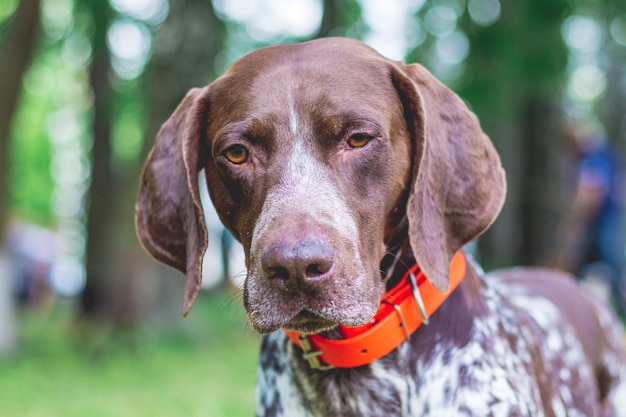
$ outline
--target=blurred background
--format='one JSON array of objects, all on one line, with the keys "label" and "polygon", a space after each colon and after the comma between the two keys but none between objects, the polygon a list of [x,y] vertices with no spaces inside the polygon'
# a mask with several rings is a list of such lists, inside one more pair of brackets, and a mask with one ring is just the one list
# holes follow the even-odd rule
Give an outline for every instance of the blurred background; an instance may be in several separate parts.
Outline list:
[{"label": "blurred background", "polygon": [[210,223],[212,252],[207,259],[207,287],[188,319],[180,318],[183,277],[151,260],[138,245],[132,220],[140,168],[159,128],[190,88],[208,84],[241,56],[260,46],[331,36],[346,36],[364,40],[389,58],[422,63],[466,101],[498,148],[508,176],[508,197],[500,218],[471,249],[487,269],[517,264],[549,265],[579,273],[623,315],[624,231],[624,183],[622,161],[626,152],[626,2],[613,0],[175,0],[0,0],[0,416],[236,416],[253,414],[253,389],[259,337],[247,328],[236,283],[243,275],[240,253],[213,218]]}]

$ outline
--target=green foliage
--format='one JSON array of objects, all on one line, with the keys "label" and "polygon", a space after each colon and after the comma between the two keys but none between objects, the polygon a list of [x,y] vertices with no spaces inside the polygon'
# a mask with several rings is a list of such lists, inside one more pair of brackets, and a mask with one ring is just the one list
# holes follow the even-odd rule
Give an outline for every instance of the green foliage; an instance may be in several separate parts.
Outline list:
[{"label": "green foliage", "polygon": [[[17,109],[13,118],[9,154],[9,208],[12,216],[51,226],[55,222],[54,206],[55,187],[59,186],[59,166],[54,165],[64,161],[55,161],[55,148],[71,146],[66,135],[78,135],[81,144],[80,157],[86,158],[92,135],[89,128],[92,97],[89,92],[88,67],[93,52],[87,37],[92,25],[82,10],[72,11],[74,2],[50,0],[43,6],[46,10],[51,8],[62,13],[43,14],[43,38],[25,77]],[[112,154],[113,173],[124,175],[138,165],[143,143],[144,127],[142,80],[137,79],[118,83],[112,99]],[[0,25],[3,25],[2,16],[12,13],[15,8],[11,0],[0,0]],[[87,162],[81,166],[77,165],[74,169],[90,169]],[[72,125],[64,125],[62,118],[71,121]],[[88,179],[88,172],[83,176]]]},{"label": "green foliage", "polygon": [[[340,34],[344,36],[355,36],[357,33],[361,38],[363,29],[362,24],[362,7],[359,1],[353,0],[335,0],[335,6],[337,17],[336,21],[337,25],[338,35]],[[360,30],[355,33],[355,25],[360,26]]]},{"label": "green foliage", "polygon": [[531,0],[523,2],[502,1],[502,15],[496,23],[487,27],[482,27],[468,20],[464,20],[464,27],[470,39],[471,51],[465,66],[466,72],[456,89],[471,105],[488,131],[492,128],[494,123],[507,120],[512,124],[519,115],[521,110],[518,105],[527,97],[537,97],[558,99],[564,86],[566,73],[568,52],[560,33],[562,23],[569,11],[568,2],[564,0]]},{"label": "green foliage", "polygon": [[62,94],[58,80],[58,61],[50,54],[43,53],[37,56],[26,77],[25,86],[13,121],[12,132],[12,139],[10,143],[10,157],[11,161],[9,175],[11,186],[9,190],[10,196],[10,211],[17,213],[24,217],[46,224],[52,220],[52,212],[50,203],[54,182],[51,175],[51,148],[46,129],[46,121],[48,114],[56,109],[56,94]]},{"label": "green foliage", "polygon": [[188,319],[180,319],[176,327],[160,333],[144,329],[135,334],[112,337],[101,329],[80,329],[72,319],[66,306],[58,306],[46,314],[32,312],[21,318],[21,348],[17,356],[0,361],[0,415],[27,417],[124,417],[149,416],[153,417],[234,416],[253,415],[254,386],[259,338],[246,328],[245,319],[240,307],[240,300],[228,300],[231,296],[225,293],[202,296]]},{"label": "green foliage", "polygon": [[16,10],[18,4],[18,0],[0,0],[0,29],[4,29],[3,28],[5,24],[11,17]]},{"label": "green foliage", "polygon": [[[42,16],[43,24],[42,37],[28,70],[25,75],[18,105],[12,121],[11,138],[9,145],[9,209],[12,216],[50,226],[55,222],[54,205],[55,188],[62,182],[67,183],[67,174],[71,169],[86,181],[88,177],[88,162],[78,166],[76,160],[68,161],[62,158],[72,152],[80,158],[86,159],[86,149],[91,139],[87,125],[91,98],[88,94],[88,74],[84,64],[88,64],[89,49],[84,50],[82,57],[77,54],[76,45],[84,25],[79,24],[83,19],[72,14],[72,2],[52,0],[45,3],[42,8],[50,13]],[[57,152],[61,149],[65,150],[64,156]],[[57,13],[52,13],[49,9],[54,9]],[[75,147],[78,142],[81,149]]]},{"label": "green foliage", "polygon": [[130,171],[141,163],[140,159],[145,135],[145,131],[144,127],[145,121],[142,84],[139,80],[131,80],[117,86],[112,113],[113,118],[111,139],[112,143],[112,170],[118,174],[122,174]]},{"label": "green foliage", "polygon": [[362,6],[360,1],[356,0],[323,0],[324,9],[324,15],[321,28],[318,36],[324,37],[331,36],[345,36],[358,39],[362,39],[367,30],[367,26],[364,22],[362,16]]}]

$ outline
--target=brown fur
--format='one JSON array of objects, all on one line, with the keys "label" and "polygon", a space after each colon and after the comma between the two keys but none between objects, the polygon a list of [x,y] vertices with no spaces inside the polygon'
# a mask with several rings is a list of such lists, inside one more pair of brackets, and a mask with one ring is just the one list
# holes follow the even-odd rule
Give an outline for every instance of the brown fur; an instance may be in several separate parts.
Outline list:
[{"label": "brown fur", "polygon": [[[417,262],[435,288],[448,290],[448,268],[452,255],[490,226],[502,206],[506,188],[504,172],[495,149],[461,99],[420,66],[392,62],[355,40],[331,38],[302,44],[265,48],[240,59],[220,78],[204,88],[191,90],[162,128],[145,165],[136,208],[138,234],[147,251],[157,259],[187,274],[183,314],[187,315],[200,289],[203,257],[208,241],[198,186],[198,173],[205,168],[209,194],[223,223],[244,246],[248,271],[243,300],[252,327],[264,334],[282,328],[337,337],[336,325],[359,325],[370,321],[386,288],[393,286],[411,263]],[[626,361],[617,324],[607,309],[592,300],[563,274],[541,269],[513,269],[485,277],[471,261],[463,282],[425,325],[395,351],[368,366],[321,373],[308,365],[297,348],[279,332],[264,339],[260,362],[257,415],[318,415],[323,416],[438,415],[441,408],[462,415],[486,415],[487,408],[497,415],[554,416],[561,410],[575,410],[580,415],[599,416],[626,391]],[[249,157],[239,164],[228,160],[226,151],[234,145],[245,147]],[[364,147],[349,145],[355,135],[369,139]]]}]

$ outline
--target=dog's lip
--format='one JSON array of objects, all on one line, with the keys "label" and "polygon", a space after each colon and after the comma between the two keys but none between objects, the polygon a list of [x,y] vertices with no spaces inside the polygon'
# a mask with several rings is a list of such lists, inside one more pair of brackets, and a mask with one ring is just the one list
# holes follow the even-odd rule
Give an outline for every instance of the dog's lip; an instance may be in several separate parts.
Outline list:
[{"label": "dog's lip", "polygon": [[292,318],[282,325],[282,328],[287,330],[296,331],[305,334],[313,334],[332,329],[338,325],[337,322],[320,316],[317,314],[307,310],[303,309]]},{"label": "dog's lip", "polygon": [[255,330],[262,334],[269,334],[281,328],[306,334],[312,334],[331,329],[337,326],[338,322],[329,318],[325,318],[314,312],[306,308],[302,308],[286,315],[281,318],[277,317],[266,317],[256,309],[253,315],[249,314],[249,323]]}]

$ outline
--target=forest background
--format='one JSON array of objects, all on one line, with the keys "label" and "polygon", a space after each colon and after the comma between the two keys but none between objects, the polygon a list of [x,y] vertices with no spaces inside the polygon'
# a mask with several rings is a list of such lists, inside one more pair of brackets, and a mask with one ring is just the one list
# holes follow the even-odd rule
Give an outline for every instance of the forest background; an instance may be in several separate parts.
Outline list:
[{"label": "forest background", "polygon": [[190,88],[208,84],[241,56],[260,46],[331,36],[346,36],[364,40],[389,58],[422,63],[466,101],[501,154],[508,181],[508,197],[502,214],[473,250],[487,269],[516,264],[553,264],[559,243],[558,225],[572,197],[572,157],[561,138],[572,122],[594,127],[623,155],[626,151],[626,2],[613,0],[221,0],[0,0],[0,354],[0,414],[25,416],[232,415],[251,414],[257,337],[247,330],[236,290],[223,283],[215,290],[205,292],[189,320],[179,318],[183,277],[151,260],[138,245],[132,220],[140,168],[159,128]]}]

